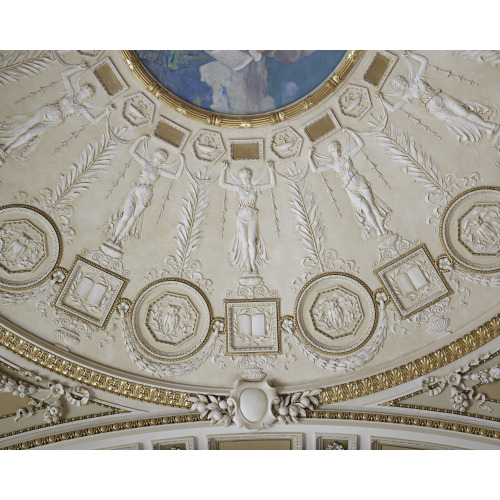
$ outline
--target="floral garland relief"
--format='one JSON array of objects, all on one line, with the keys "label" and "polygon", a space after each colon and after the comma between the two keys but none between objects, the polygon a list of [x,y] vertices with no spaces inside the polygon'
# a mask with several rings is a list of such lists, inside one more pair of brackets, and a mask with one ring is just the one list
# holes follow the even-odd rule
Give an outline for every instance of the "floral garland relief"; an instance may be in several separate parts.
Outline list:
[{"label": "floral garland relief", "polygon": [[5,373],[0,374],[0,392],[9,393],[15,396],[29,399],[26,406],[18,409],[14,417],[14,421],[18,421],[21,417],[32,417],[38,410],[43,410],[44,421],[48,424],[58,424],[64,415],[63,398],[71,405],[78,406],[83,406],[87,404],[89,400],[89,393],[88,389],[82,386],[67,388],[59,383],[54,383],[28,371],[20,371],[20,375],[28,379],[27,381],[20,379],[15,379]]}]

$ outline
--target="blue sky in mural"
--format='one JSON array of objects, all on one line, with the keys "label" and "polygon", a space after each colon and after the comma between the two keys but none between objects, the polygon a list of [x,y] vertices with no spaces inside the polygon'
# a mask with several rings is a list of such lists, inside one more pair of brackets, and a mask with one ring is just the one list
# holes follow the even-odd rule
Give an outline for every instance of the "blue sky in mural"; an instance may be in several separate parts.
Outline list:
[{"label": "blue sky in mural", "polygon": [[140,51],[135,52],[153,77],[174,94],[188,102],[204,109],[227,114],[251,114],[267,112],[284,107],[302,98],[322,83],[333,71],[347,51],[328,51],[324,50],[312,51],[301,50],[261,51],[208,51],[194,50]]}]

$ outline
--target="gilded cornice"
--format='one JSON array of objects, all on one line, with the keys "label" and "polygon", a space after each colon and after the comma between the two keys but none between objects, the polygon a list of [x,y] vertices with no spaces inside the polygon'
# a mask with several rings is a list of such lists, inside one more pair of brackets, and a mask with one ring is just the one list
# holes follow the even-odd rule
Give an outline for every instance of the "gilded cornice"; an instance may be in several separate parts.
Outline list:
[{"label": "gilded cornice", "polygon": [[[360,412],[308,411],[306,419],[323,419],[335,421],[366,422],[394,424],[430,429],[445,430],[488,438],[500,439],[500,431],[472,425],[440,420],[401,415]],[[9,450],[24,450],[80,438],[121,431],[175,424],[201,422],[200,415],[184,414],[174,416],[149,418],[145,419],[127,421],[110,424],[93,426],[88,428],[54,434],[25,441],[2,448]]]},{"label": "gilded cornice", "polygon": [[[444,347],[411,362],[375,375],[347,383],[325,388],[318,396],[320,404],[325,405],[369,395],[410,381],[427,374],[468,354],[500,335],[500,314],[476,329]],[[20,337],[0,326],[0,345],[36,365],[73,380],[94,388],[129,398],[159,405],[187,408],[191,405],[187,399],[192,394],[184,392],[165,389],[128,381],[93,370],[62,358]]]},{"label": "gilded cornice", "polygon": [[460,358],[479,348],[500,335],[500,314],[453,342],[431,353],[406,364],[366,378],[336,386],[326,388],[318,397],[320,404],[328,404],[369,395],[410,381],[427,374]]}]

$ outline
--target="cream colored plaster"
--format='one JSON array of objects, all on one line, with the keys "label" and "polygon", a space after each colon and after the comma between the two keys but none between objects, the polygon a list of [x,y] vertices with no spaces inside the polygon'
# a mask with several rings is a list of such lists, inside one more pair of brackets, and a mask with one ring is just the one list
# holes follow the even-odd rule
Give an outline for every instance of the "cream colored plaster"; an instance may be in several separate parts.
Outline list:
[{"label": "cream colored plaster", "polygon": [[[189,255],[199,274],[171,274],[196,283],[209,300],[213,317],[224,318],[224,301],[232,291],[234,299],[243,273],[231,266],[228,251],[237,232],[238,196],[218,184],[224,161],[229,159],[230,140],[263,139],[263,161],[229,162],[235,178],[242,166],[249,166],[261,183],[269,182],[266,163],[273,160],[277,175],[275,188],[263,191],[257,201],[260,234],[269,247],[270,264],[257,266],[269,298],[274,290],[280,301],[279,316],[294,316],[296,297],[303,283],[320,272],[348,272],[374,292],[382,287],[373,271],[393,259],[382,259],[379,247],[384,237],[361,238],[363,228],[353,212],[354,197],[344,189],[342,179],[334,172],[314,173],[310,168],[301,185],[297,180],[294,191],[282,175],[290,175],[290,168],[306,169],[311,150],[327,156],[330,140],[339,140],[344,151],[355,146],[355,138],[340,131],[312,146],[303,129],[312,121],[330,110],[343,128],[357,132],[365,147],[352,158],[354,169],[368,181],[372,193],[391,209],[391,217],[384,221],[386,228],[409,242],[407,251],[424,243],[433,259],[445,253],[437,226],[447,200],[426,202],[426,195],[432,195],[434,187],[418,167],[409,168],[400,146],[397,159],[394,142],[374,133],[369,121],[384,112],[377,91],[394,103],[392,80],[399,74],[410,77],[402,51],[390,51],[399,58],[380,90],[363,80],[363,75],[375,51],[364,53],[349,76],[328,99],[294,118],[274,125],[250,129],[229,129],[196,122],[160,103],[131,72],[119,51],[105,51],[96,59],[89,59],[76,52],[67,52],[65,58],[76,66],[86,61],[90,67],[109,57],[129,89],[110,99],[90,70],[84,72],[80,83],[90,83],[96,90],[91,102],[104,108],[90,111],[95,117],[113,103],[109,124],[125,143],[107,137],[105,119],[94,125],[83,116],[69,115],[63,123],[46,131],[38,149],[21,164],[8,153],[0,171],[0,205],[32,202],[45,187],[60,195],[69,186],[69,195],[58,203],[75,232],[70,242],[63,218],[53,215],[63,234],[61,266],[69,273],[78,255],[90,259],[89,253],[99,249],[111,237],[103,232],[107,222],[128,197],[141,172],[141,166],[128,150],[139,137],[151,134],[160,115],[190,132],[181,151],[153,137],[149,143],[149,150],[166,149],[172,162],[182,155],[186,163],[179,180],[160,177],[154,185],[152,197],[144,212],[140,238],[122,241],[122,267],[131,273],[121,295],[132,302],[153,278],[167,278],[168,256],[178,256],[180,230],[189,229],[189,216],[198,220],[196,244]],[[281,331],[281,354],[271,356],[262,366],[269,380],[282,392],[325,387],[352,381],[402,365],[457,340],[498,313],[500,290],[465,280],[452,272],[442,276],[453,292],[444,302],[449,310],[437,311],[435,305],[402,321],[393,304],[387,303],[388,333],[369,362],[353,362],[354,370],[325,370],[310,360],[287,332]],[[145,355],[148,360],[168,364],[162,376],[154,377],[132,360],[126,347],[120,317],[112,311],[105,330],[79,320],[70,327],[62,325],[61,312],[51,305],[63,286],[56,284],[22,304],[1,304],[2,322],[24,336],[75,362],[124,378],[172,389],[228,394],[244,368],[242,361],[225,355],[225,332],[212,344],[209,337],[198,353],[182,361],[191,364],[197,355],[206,355],[206,361],[178,376],[166,361]],[[469,187],[500,186],[499,156],[488,136],[467,146],[459,143],[442,119],[427,112],[424,106],[415,101],[388,115],[388,125],[400,129],[399,142],[414,141],[415,150],[431,160],[451,199]],[[464,103],[474,101],[497,107],[500,100],[496,69],[450,51],[418,52],[428,58],[427,83]],[[18,114],[29,113],[61,98],[65,90],[60,75],[70,67],[53,61],[42,72],[18,82],[7,82],[0,87],[1,121]],[[324,228],[324,256],[329,249],[335,250],[335,268],[324,263],[309,270],[300,263],[312,255],[307,246],[307,228],[296,213],[303,208]],[[134,128],[121,116],[124,100],[142,91],[157,106],[151,123]],[[367,88],[373,107],[359,119],[342,115],[337,98],[349,84]],[[290,126],[304,139],[299,157],[281,161],[270,147],[276,130]],[[192,141],[204,130],[220,133],[226,152],[212,164],[198,160]],[[100,167],[89,173],[84,184],[72,191],[71,169],[84,164],[103,145],[106,150]],[[209,186],[193,182],[187,172],[214,178]],[[66,345],[56,331],[68,328],[76,340]],[[455,185],[451,173],[470,180]],[[309,274],[297,287],[293,282]],[[323,239],[317,231],[311,239]],[[489,120],[499,122],[495,114]],[[499,408],[492,413],[500,417]]]}]

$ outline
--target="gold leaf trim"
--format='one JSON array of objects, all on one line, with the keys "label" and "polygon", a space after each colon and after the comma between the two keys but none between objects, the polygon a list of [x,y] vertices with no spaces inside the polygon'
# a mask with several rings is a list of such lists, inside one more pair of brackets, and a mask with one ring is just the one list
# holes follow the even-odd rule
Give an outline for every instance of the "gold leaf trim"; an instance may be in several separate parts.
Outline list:
[{"label": "gold leaf trim", "polygon": [[498,315],[459,339],[431,353],[406,364],[366,378],[332,387],[326,388],[318,397],[320,404],[330,404],[341,401],[357,398],[378,392],[410,381],[433,371],[454,361],[479,348],[500,335],[500,313]]},{"label": "gold leaf trim", "polygon": [[65,359],[42,348],[0,326],[0,346],[22,357],[35,365],[49,370],[60,375],[79,382],[93,388],[121,396],[160,405],[187,408],[191,405],[187,400],[190,394],[128,381],[96,371]]},{"label": "gold leaf trim", "polygon": [[[472,425],[460,424],[455,422],[401,415],[359,412],[307,411],[306,419],[323,419],[356,421],[398,424],[452,431],[496,439],[500,439],[500,431]],[[88,428],[41,437],[2,448],[2,450],[24,450],[69,440],[113,432],[154,426],[197,422],[201,422],[200,416],[193,414],[183,414],[174,416],[149,418],[103,425],[98,425]]]}]

